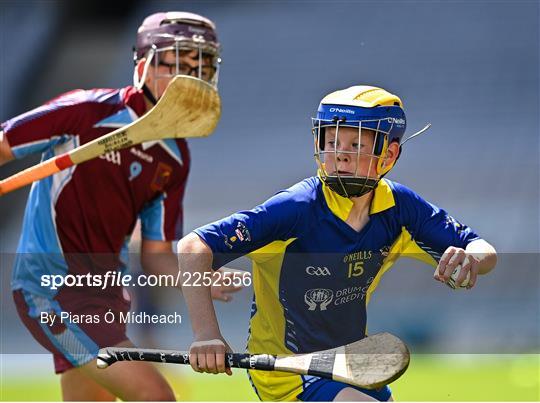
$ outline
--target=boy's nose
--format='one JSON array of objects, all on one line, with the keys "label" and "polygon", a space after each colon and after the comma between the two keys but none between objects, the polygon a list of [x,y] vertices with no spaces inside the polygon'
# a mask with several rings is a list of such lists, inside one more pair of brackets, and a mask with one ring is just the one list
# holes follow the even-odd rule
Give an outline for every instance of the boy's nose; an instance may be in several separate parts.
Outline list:
[{"label": "boy's nose", "polygon": [[350,160],[350,156],[347,154],[342,153],[338,152],[337,156],[337,160],[340,162],[349,162]]}]

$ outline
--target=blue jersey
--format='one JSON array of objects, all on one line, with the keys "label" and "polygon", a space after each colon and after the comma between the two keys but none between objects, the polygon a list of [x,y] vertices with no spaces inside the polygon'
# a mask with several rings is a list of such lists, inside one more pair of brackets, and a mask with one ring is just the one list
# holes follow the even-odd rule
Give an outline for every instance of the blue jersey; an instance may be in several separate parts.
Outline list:
[{"label": "blue jersey", "polygon": [[[337,195],[315,176],[280,192],[253,210],[240,212],[195,230],[214,252],[213,268],[217,268],[246,253],[253,261],[254,300],[248,345],[249,352],[277,354],[305,353],[327,349],[353,342],[366,336],[366,310],[370,297],[383,275],[401,255],[413,257],[436,266],[443,252],[450,246],[465,248],[470,242],[479,238],[470,228],[461,224],[443,210],[429,203],[405,186],[382,179],[374,191],[367,224],[358,232],[345,222],[353,205],[351,200]],[[302,379],[295,375],[252,371],[251,376],[262,399],[291,399],[301,392]]]}]

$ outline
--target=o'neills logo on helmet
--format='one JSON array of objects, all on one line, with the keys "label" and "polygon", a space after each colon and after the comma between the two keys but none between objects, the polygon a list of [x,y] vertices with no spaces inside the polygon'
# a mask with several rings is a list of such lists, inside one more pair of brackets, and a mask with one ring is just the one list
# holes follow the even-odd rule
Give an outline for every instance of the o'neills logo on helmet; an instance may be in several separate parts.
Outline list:
[{"label": "o'neills logo on helmet", "polygon": [[405,125],[405,120],[401,118],[388,118],[388,122],[391,123],[398,125]]},{"label": "o'neills logo on helmet", "polygon": [[337,112],[342,113],[353,114],[355,113],[354,110],[349,109],[345,109],[334,107],[333,107],[329,109],[329,112]]}]

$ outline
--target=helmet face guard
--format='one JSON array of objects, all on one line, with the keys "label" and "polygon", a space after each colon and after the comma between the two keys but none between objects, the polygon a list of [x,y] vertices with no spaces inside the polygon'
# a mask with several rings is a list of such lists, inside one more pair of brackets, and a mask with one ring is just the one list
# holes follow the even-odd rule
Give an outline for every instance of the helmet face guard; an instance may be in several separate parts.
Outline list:
[{"label": "helmet face guard", "polygon": [[[205,81],[216,87],[219,79],[220,53],[220,45],[217,38],[214,24],[209,20],[196,14],[180,12],[156,13],[145,20],[137,33],[137,44],[134,49],[134,62],[146,57],[142,75],[135,71],[134,78],[135,86],[141,89],[144,84],[150,64],[154,67],[153,71],[154,93],[157,93],[158,80],[169,80],[177,75],[183,75],[195,77]],[[171,53],[175,59],[166,60],[166,53]],[[186,59],[191,59],[192,63],[187,63]]]},{"label": "helmet face guard", "polygon": [[[383,166],[383,158],[391,141],[400,143],[406,127],[405,115],[401,106],[396,105],[388,106],[365,107],[337,104],[321,104],[318,111],[317,117],[312,119],[312,131],[314,136],[315,156],[321,179],[335,192],[344,197],[359,197],[368,193],[375,188],[379,181],[394,165]],[[358,136],[357,140],[358,148],[352,151],[340,149],[343,127],[353,128],[357,130]],[[348,158],[353,161],[353,172],[341,173],[337,166],[339,158]],[[362,138],[370,133],[374,133],[373,144],[370,150],[365,150],[360,147],[363,142]],[[332,143],[327,143],[327,128],[334,128],[335,136]],[[365,161],[368,165],[367,172],[360,172],[360,161]],[[329,158],[334,163],[334,168],[331,172],[327,171]]]},{"label": "helmet face guard", "polygon": [[[163,79],[169,80],[177,75],[183,75],[195,77],[211,84],[212,86],[217,87],[219,76],[219,68],[221,60],[216,50],[196,43],[180,40],[176,40],[171,46],[163,47],[158,47],[154,44],[148,54],[146,63],[150,63],[154,66],[153,73],[154,82],[157,90],[157,84],[158,80]],[[174,62],[165,61],[165,55],[168,51],[174,55]],[[194,67],[184,61],[189,58],[197,62]],[[164,67],[164,72],[159,73],[160,67]]]}]

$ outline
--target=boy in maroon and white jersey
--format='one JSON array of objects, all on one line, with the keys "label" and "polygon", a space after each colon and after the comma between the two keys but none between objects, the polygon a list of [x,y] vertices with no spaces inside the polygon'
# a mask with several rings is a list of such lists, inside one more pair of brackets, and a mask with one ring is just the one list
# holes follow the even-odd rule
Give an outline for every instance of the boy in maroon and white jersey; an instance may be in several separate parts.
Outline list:
[{"label": "boy in maroon and white jersey", "polygon": [[[125,270],[122,254],[139,218],[142,230],[141,257],[145,271],[174,273],[177,269],[176,258],[172,251],[171,242],[182,237],[182,204],[190,163],[188,147],[185,139],[167,139],[145,143],[110,153],[76,166],[33,184],[28,201],[12,279],[12,288],[19,315],[34,337],[53,354],[56,372],[60,374],[64,400],[110,400],[118,397],[123,400],[174,400],[174,394],[165,380],[153,366],[126,362],[105,371],[96,369],[95,358],[99,348],[109,346],[130,346],[125,324],[118,319],[129,310],[129,300],[120,286],[96,287],[86,283],[76,287],[50,287],[51,276],[104,276],[108,272]],[[41,153],[44,160],[66,152],[127,124],[141,116],[156,103],[173,77],[178,74],[194,76],[217,86],[220,48],[213,22],[199,15],[183,12],[156,13],[146,18],[138,31],[135,52],[134,86],[118,89],[77,90],[64,94],[33,110],[3,123],[0,132],[0,164],[34,153]],[[214,288],[214,297],[226,300],[235,287]],[[99,319],[86,321],[60,320],[61,312],[69,312],[74,317]],[[107,312],[113,312],[115,320],[109,324],[104,317]],[[44,323],[43,313],[57,321]]]}]

